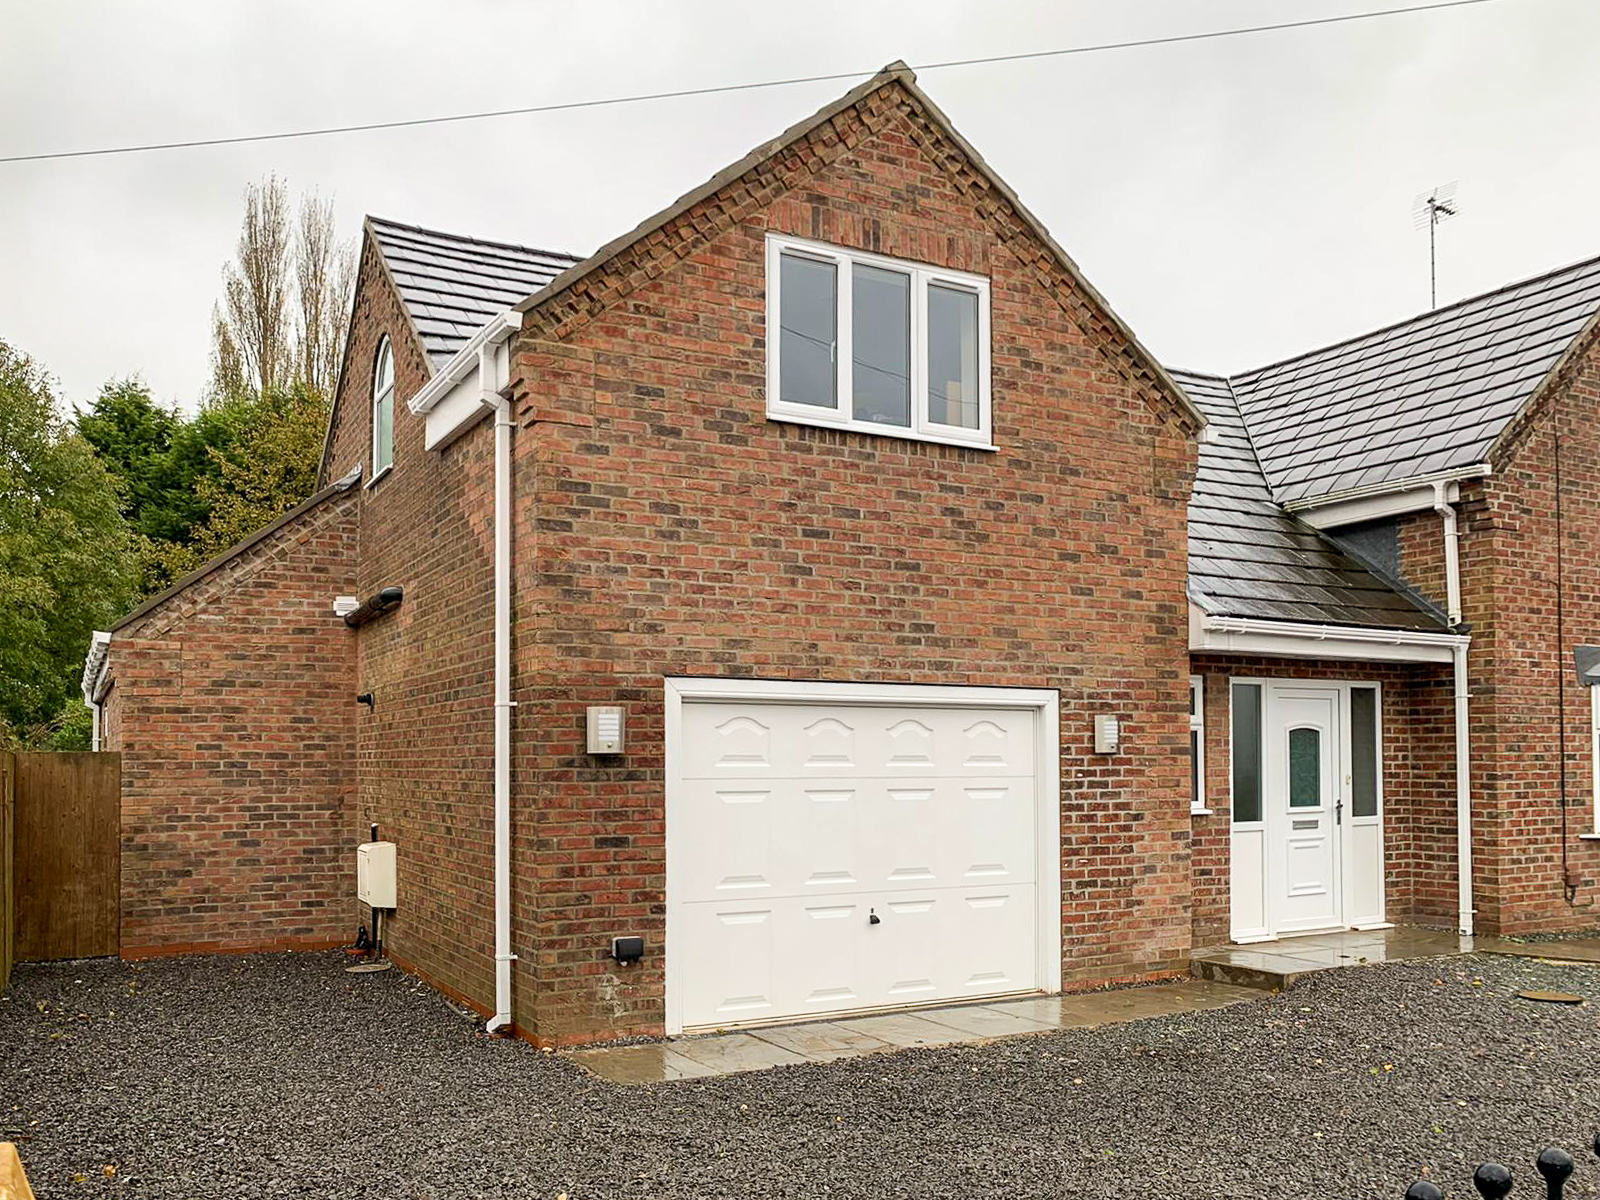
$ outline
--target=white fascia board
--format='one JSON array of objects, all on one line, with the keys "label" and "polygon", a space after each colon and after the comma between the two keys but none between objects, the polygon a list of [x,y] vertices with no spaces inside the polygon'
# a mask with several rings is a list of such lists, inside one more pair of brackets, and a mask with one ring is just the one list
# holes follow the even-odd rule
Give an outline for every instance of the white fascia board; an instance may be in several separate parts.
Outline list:
[{"label": "white fascia board", "polygon": [[478,355],[475,349],[470,371],[431,401],[425,415],[425,431],[424,446],[426,450],[441,449],[457,439],[490,413],[492,409],[484,400],[485,391],[501,395],[510,385],[510,345],[507,340],[490,346],[493,377],[486,385],[478,379]]},{"label": "white fascia board", "polygon": [[1413,663],[1451,663],[1455,649],[1469,645],[1469,636],[1421,631],[1323,625],[1232,617],[1208,616],[1192,605],[1190,611],[1190,653],[1221,653],[1302,658]]},{"label": "white fascia board", "polygon": [[[1295,514],[1307,524],[1319,530],[1328,530],[1410,513],[1435,511],[1436,494],[1434,486],[1425,485],[1389,494],[1339,501],[1312,509],[1301,510]],[[1448,483],[1445,497],[1451,504],[1459,500],[1459,483]]]},{"label": "white fascia board", "polygon": [[1284,509],[1320,530],[1411,512],[1433,509],[1436,497],[1435,485],[1441,483],[1457,485],[1463,480],[1488,477],[1492,472],[1490,463],[1479,463],[1470,466],[1345,490],[1320,496],[1289,501],[1283,504]]},{"label": "white fascia board", "polygon": [[410,412],[419,415],[426,414],[457,384],[476,371],[479,349],[486,344],[499,345],[521,327],[522,315],[515,311],[507,311],[496,315],[472,335],[468,342],[407,402]]},{"label": "white fascia board", "polygon": [[93,632],[81,681],[81,688],[86,704],[95,704],[104,697],[106,677],[109,665],[109,650],[112,638],[112,633],[97,630]]}]

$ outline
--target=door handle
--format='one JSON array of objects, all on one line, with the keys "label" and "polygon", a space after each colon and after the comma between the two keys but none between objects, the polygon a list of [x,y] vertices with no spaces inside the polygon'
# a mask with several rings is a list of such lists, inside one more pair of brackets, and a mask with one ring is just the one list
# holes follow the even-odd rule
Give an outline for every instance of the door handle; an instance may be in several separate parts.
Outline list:
[{"label": "door handle", "polygon": [[1335,810],[1336,825],[1342,825],[1342,812],[1344,805],[1342,799],[1336,801]]},{"label": "door handle", "polygon": [[869,925],[877,925],[881,923],[881,918],[875,913],[875,909],[869,910]]}]

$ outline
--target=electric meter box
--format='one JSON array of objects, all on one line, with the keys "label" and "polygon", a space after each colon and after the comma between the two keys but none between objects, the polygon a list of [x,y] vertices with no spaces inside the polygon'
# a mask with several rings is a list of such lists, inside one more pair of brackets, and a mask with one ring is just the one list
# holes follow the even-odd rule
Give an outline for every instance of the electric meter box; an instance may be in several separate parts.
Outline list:
[{"label": "electric meter box", "polygon": [[396,843],[380,841],[359,844],[357,850],[357,888],[359,901],[376,909],[392,909],[396,907]]}]

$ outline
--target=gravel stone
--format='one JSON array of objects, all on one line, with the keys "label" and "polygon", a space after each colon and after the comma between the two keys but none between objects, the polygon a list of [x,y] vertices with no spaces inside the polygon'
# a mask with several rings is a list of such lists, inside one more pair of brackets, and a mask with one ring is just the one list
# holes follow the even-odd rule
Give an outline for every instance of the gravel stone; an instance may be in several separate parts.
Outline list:
[{"label": "gravel stone", "polygon": [[1600,999],[1600,969],[1490,956],[1444,958],[1330,971],[1260,1002],[1121,1025],[641,1087],[605,1084],[562,1056],[496,1037],[400,971],[352,977],[338,953],[19,965],[0,1004],[0,1139],[16,1140],[40,1199],[102,1195],[149,1197],[618,1197],[1125,1198],[1220,1196],[1399,1199],[1408,1182],[1427,1173],[1455,1197],[1471,1196],[1471,1168],[1488,1157],[1512,1165],[1529,1196],[1534,1154],[1549,1143],[1565,1146],[1580,1164],[1568,1196],[1595,1196],[1600,1166],[1587,1148],[1600,1122],[1600,1007],[1535,1004],[1515,997],[1522,988],[1571,991]]}]

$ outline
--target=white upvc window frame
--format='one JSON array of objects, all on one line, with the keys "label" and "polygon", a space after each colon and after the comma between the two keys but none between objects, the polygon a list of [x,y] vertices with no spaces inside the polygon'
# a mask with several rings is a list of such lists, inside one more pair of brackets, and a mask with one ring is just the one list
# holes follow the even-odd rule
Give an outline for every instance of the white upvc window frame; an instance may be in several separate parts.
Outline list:
[{"label": "white upvc window frame", "polygon": [[[394,464],[394,445],[396,382],[396,366],[391,339],[385,334],[381,339],[372,367],[373,389],[369,413],[371,430],[371,449],[373,469],[366,486],[370,488],[380,478],[391,470]],[[389,404],[389,427],[390,433],[389,462],[379,463],[379,405],[386,398]],[[389,363],[387,386],[380,391],[378,385],[385,357]]]},{"label": "white upvc window frame", "polygon": [[[883,436],[993,450],[990,285],[988,278],[770,232],[766,239],[767,413],[770,420],[858,431]],[[903,426],[856,419],[852,411],[852,266],[857,264],[908,274],[911,278],[911,425]],[[786,253],[832,263],[836,272],[836,341],[835,356],[837,409],[781,401],[779,366],[780,286],[781,257]],[[932,421],[928,415],[927,378],[928,369],[927,298],[930,284],[968,292],[977,295],[977,338],[978,428],[972,429]]]},{"label": "white upvc window frame", "polygon": [[1202,675],[1190,675],[1189,680],[1191,710],[1190,715],[1190,725],[1192,750],[1191,754],[1195,761],[1194,780],[1195,794],[1191,796],[1191,815],[1211,815],[1212,811],[1207,803],[1206,770],[1205,699],[1205,681]]}]

